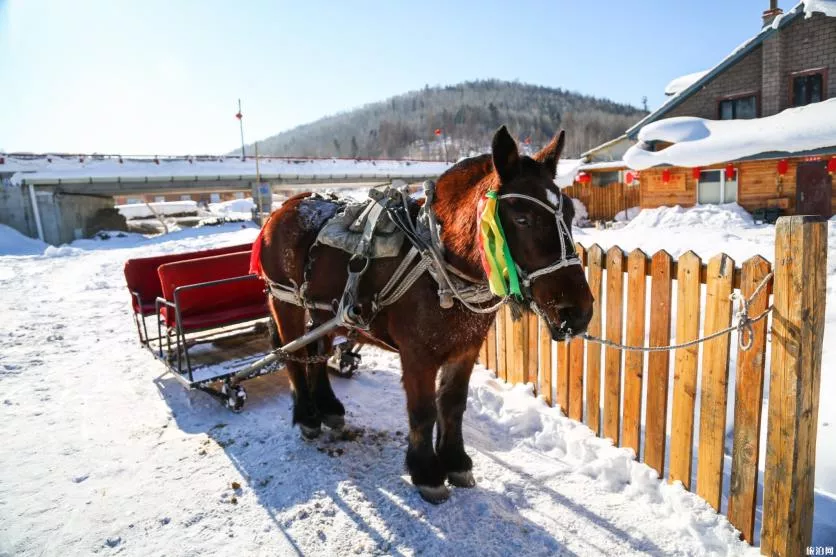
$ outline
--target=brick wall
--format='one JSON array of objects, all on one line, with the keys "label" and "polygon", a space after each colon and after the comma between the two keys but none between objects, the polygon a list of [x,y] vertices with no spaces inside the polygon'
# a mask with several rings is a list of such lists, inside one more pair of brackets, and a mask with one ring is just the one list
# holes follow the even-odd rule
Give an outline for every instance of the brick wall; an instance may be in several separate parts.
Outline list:
[{"label": "brick wall", "polygon": [[768,38],[759,46],[663,117],[686,116],[696,116],[711,119],[718,119],[718,100],[722,97],[751,92],[760,93],[760,116],[774,115],[790,106],[790,78],[792,73],[822,67],[827,68],[827,98],[836,98],[836,18],[816,14],[808,20],[801,16]]},{"label": "brick wall", "polygon": [[789,107],[791,102],[790,93],[790,73],[822,67],[828,68],[826,92],[828,98],[836,97],[836,18],[815,13],[811,19],[798,18],[774,36],[780,38],[781,64],[774,73],[778,75],[778,112]]},{"label": "brick wall", "polygon": [[666,118],[678,116],[695,116],[710,119],[718,119],[718,99],[721,97],[750,92],[760,92],[762,83],[762,47],[759,46],[736,63],[727,69],[708,83],[698,92],[690,97],[664,116]]}]

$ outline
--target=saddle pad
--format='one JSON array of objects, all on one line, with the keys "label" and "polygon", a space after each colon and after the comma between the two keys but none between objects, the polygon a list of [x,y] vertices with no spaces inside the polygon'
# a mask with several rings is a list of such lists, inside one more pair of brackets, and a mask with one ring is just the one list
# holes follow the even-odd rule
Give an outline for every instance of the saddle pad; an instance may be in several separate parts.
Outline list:
[{"label": "saddle pad", "polygon": [[[375,202],[370,199],[361,203],[351,203],[344,206],[331,218],[327,222],[318,234],[317,243],[336,248],[351,254],[359,254],[358,246],[360,242],[370,213],[367,209]],[[404,235],[391,220],[385,211],[380,216],[372,239],[369,258],[381,258],[394,257],[399,254],[404,240]]]}]

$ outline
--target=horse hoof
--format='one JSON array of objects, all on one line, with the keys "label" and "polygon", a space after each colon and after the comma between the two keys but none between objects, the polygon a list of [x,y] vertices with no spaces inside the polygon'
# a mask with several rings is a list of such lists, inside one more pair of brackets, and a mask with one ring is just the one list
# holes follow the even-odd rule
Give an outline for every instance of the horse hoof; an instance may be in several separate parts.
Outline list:
[{"label": "horse hoof", "polygon": [[303,439],[310,440],[314,439],[321,434],[321,429],[319,426],[315,427],[311,427],[300,423],[299,425],[301,434]]},{"label": "horse hoof", "polygon": [[333,430],[342,430],[345,425],[345,420],[344,416],[340,415],[332,414],[334,415],[326,415],[322,417],[322,423],[327,427]]},{"label": "horse hoof", "polygon": [[476,482],[474,477],[472,471],[462,471],[460,472],[448,472],[447,477],[448,481],[454,486],[462,488],[470,488],[476,486]]},{"label": "horse hoof", "polygon": [[433,504],[440,504],[446,501],[450,495],[450,490],[445,485],[435,486],[424,486],[420,485],[417,486],[420,496],[426,501]]}]

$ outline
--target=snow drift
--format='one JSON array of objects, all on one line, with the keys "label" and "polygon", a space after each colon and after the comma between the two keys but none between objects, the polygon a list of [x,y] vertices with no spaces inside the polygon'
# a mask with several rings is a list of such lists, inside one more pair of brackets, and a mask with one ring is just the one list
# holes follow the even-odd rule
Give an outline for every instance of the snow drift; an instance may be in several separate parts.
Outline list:
[{"label": "snow drift", "polygon": [[13,256],[34,255],[41,255],[49,245],[40,240],[27,237],[16,230],[6,225],[0,224],[0,256],[9,255]]}]

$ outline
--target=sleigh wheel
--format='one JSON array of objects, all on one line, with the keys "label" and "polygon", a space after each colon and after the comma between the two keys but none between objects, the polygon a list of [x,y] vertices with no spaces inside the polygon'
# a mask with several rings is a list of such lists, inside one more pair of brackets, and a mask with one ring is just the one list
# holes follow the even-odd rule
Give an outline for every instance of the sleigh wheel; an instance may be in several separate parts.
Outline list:
[{"label": "sleigh wheel", "polygon": [[221,392],[224,397],[224,402],[228,409],[236,413],[242,411],[244,405],[247,397],[245,389],[240,385],[233,385],[229,382],[224,382]]},{"label": "sleigh wheel", "polygon": [[351,378],[361,362],[362,358],[359,349],[351,350],[355,345],[352,343],[346,343],[337,346],[335,354],[329,360],[327,365],[337,376],[345,378]]}]

